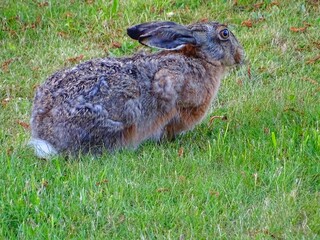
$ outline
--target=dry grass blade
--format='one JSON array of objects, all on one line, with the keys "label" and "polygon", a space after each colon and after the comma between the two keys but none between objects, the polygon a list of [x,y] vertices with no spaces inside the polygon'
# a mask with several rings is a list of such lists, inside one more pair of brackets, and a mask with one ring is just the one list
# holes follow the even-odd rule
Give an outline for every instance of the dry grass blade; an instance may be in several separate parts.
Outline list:
[{"label": "dry grass blade", "polygon": [[81,61],[84,57],[84,55],[80,54],[82,55],[76,56],[78,57],[68,58],[67,60],[68,62],[73,63],[77,63]]},{"label": "dry grass blade", "polygon": [[224,116],[214,116],[210,117],[209,124],[210,127],[213,123],[215,121],[213,120],[220,119],[224,121],[228,120],[227,116],[223,115]]},{"label": "dry grass blade", "polygon": [[311,59],[306,62],[308,64],[313,64],[318,61],[320,60],[320,55],[317,56]]}]

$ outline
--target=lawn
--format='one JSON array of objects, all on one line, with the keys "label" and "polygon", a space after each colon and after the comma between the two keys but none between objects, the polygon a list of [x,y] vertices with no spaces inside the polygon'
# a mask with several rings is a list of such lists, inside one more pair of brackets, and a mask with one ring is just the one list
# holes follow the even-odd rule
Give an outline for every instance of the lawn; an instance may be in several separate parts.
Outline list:
[{"label": "lawn", "polygon": [[[223,0],[219,1],[147,0],[125,1],[79,0],[67,1],[0,0],[0,7],[0,239],[320,239],[320,4],[319,0],[275,1]],[[223,81],[217,97],[208,116],[193,130],[179,137],[175,141],[162,143],[146,142],[136,150],[124,150],[113,154],[105,153],[97,159],[87,155],[72,159],[56,157],[50,161],[38,159],[26,145],[30,137],[29,121],[35,88],[55,71],[95,57],[130,55],[145,48],[126,36],[126,28],[135,24],[153,20],[170,20],[185,24],[200,21],[215,20],[228,24],[246,51],[246,64],[239,69],[230,71]]]}]

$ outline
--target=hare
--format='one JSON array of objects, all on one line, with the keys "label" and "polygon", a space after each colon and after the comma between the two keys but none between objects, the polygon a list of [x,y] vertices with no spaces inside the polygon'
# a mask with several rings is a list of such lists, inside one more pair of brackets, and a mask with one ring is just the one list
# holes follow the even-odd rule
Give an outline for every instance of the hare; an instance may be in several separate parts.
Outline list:
[{"label": "hare", "polygon": [[176,135],[191,129],[204,118],[217,92],[222,78],[228,66],[234,66],[242,63],[244,59],[244,50],[227,26],[216,22],[198,23],[185,26],[173,22],[166,21],[144,23],[128,28],[127,32],[130,37],[145,45],[163,50],[156,53],[148,54],[139,53],[131,57],[117,58],[101,58],[89,60],[69,69],[65,69],[57,72],[50,77],[37,89],[34,100],[31,121],[32,137],[30,143],[35,149],[36,155],[41,158],[49,158],[56,154],[62,153],[66,154],[89,153],[98,154],[105,150],[112,151],[126,147],[136,147],[142,142],[148,139],[160,140],[165,139],[173,139]]}]

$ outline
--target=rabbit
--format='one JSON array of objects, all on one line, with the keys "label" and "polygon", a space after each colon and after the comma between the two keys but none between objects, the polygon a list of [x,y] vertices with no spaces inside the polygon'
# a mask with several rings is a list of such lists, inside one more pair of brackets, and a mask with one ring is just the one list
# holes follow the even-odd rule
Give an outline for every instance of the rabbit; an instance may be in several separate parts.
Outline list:
[{"label": "rabbit", "polygon": [[244,61],[244,50],[233,34],[226,25],[215,22],[197,23],[185,26],[174,22],[166,21],[141,23],[127,29],[127,34],[133,39],[146,46],[157,48],[161,50],[155,53],[138,53],[130,57],[114,58],[108,57],[89,60],[71,68],[58,71],[51,76],[37,89],[34,99],[31,120],[31,136],[30,145],[35,149],[35,153],[38,157],[48,159],[57,154],[73,154],[85,153],[100,154],[104,151],[112,152],[124,148],[137,148],[141,142],[150,139],[158,141],[165,139],[173,139],[179,134],[191,129],[205,117],[212,101],[217,93],[221,80],[228,67],[239,65]]}]

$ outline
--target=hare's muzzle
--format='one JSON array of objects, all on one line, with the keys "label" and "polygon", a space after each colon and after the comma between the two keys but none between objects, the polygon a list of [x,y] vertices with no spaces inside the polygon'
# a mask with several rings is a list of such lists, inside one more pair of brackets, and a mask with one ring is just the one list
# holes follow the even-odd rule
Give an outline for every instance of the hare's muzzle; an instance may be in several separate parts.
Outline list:
[{"label": "hare's muzzle", "polygon": [[243,48],[239,47],[236,50],[235,54],[234,55],[234,59],[236,64],[243,64],[244,62],[244,58],[245,60],[244,55],[245,55],[244,52]]}]

